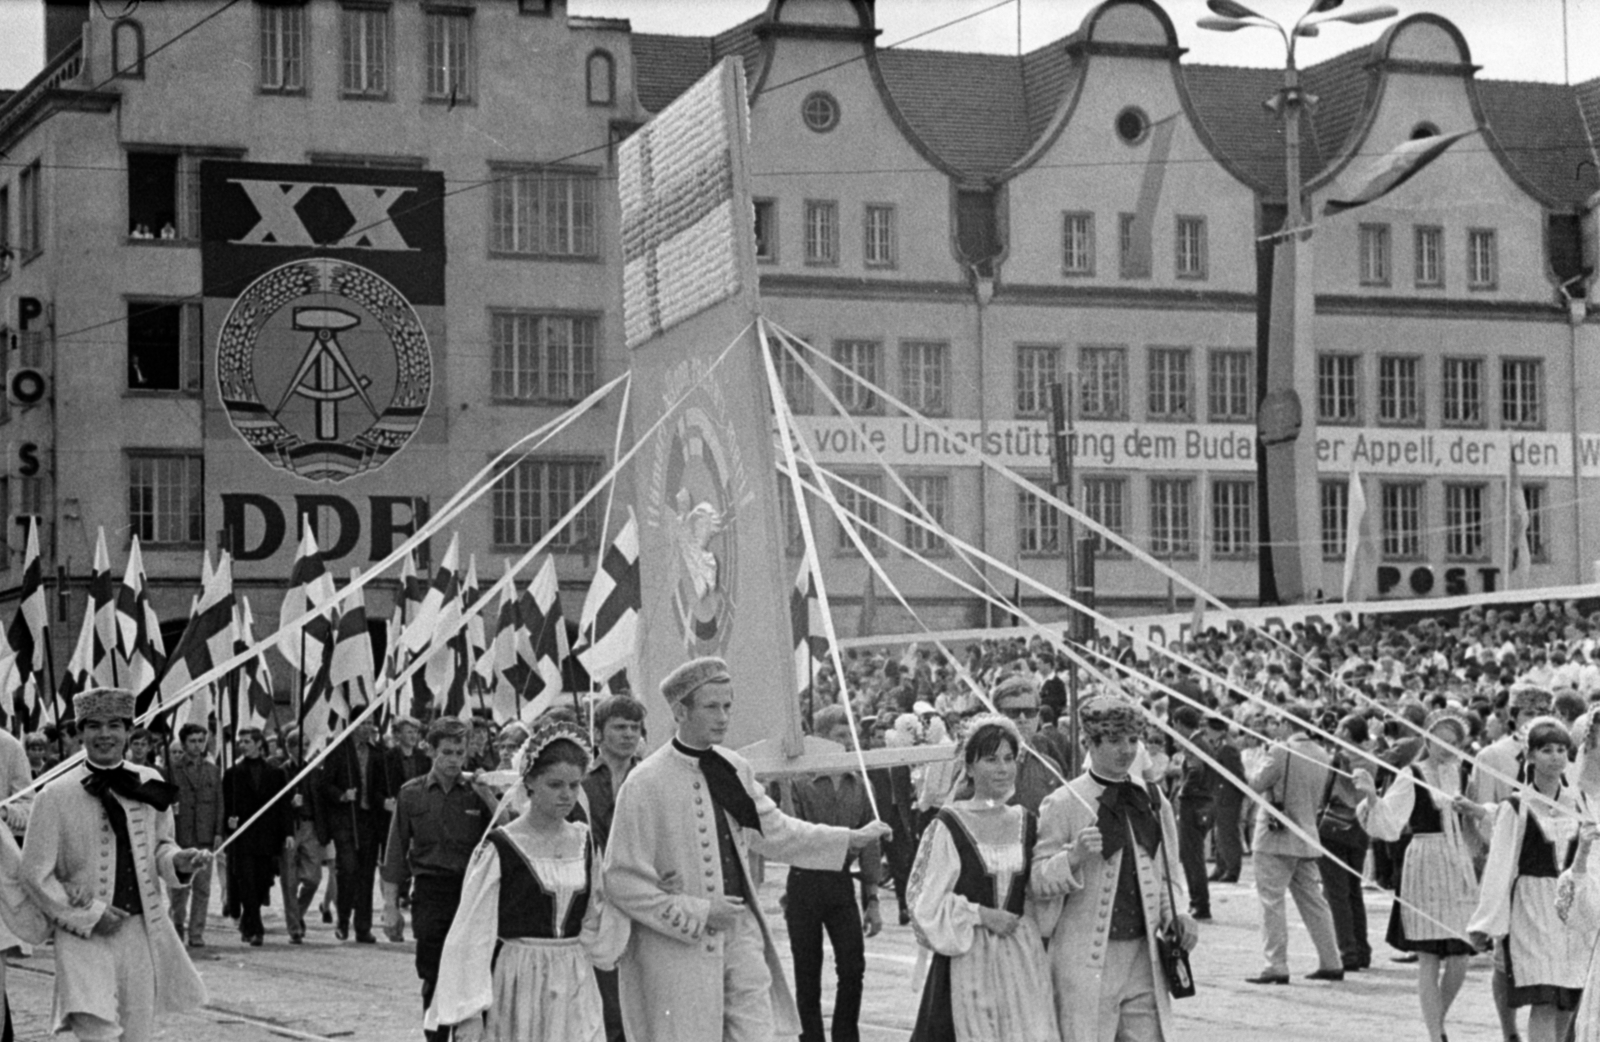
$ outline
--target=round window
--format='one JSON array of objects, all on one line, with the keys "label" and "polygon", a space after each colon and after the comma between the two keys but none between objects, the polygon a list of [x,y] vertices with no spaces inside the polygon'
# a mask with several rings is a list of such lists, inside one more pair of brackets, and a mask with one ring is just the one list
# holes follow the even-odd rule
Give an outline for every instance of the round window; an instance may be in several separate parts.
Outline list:
[{"label": "round window", "polygon": [[1134,106],[1130,106],[1120,111],[1115,120],[1115,129],[1117,134],[1126,144],[1134,145],[1143,141],[1149,130],[1149,118],[1143,110]]},{"label": "round window", "polygon": [[825,92],[818,91],[810,94],[804,99],[802,106],[802,115],[805,123],[812,131],[820,133],[831,131],[838,123],[840,114],[839,105],[833,96]]}]

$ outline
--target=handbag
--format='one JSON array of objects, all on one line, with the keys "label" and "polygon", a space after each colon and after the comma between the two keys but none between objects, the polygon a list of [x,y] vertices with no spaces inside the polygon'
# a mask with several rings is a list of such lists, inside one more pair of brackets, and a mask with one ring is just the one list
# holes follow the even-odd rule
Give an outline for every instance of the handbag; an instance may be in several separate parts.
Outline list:
[{"label": "handbag", "polygon": [[1197,993],[1188,953],[1183,946],[1176,922],[1177,908],[1172,883],[1172,875],[1164,832],[1161,846],[1166,886],[1170,905],[1173,910],[1173,921],[1156,931],[1157,955],[1171,995],[1174,999],[1192,997]]},{"label": "handbag", "polygon": [[1330,772],[1317,818],[1319,839],[1324,847],[1331,845],[1349,846],[1358,842],[1363,833],[1354,808],[1332,801],[1332,795],[1337,775],[1333,772],[1338,769],[1339,763],[1330,764]]}]

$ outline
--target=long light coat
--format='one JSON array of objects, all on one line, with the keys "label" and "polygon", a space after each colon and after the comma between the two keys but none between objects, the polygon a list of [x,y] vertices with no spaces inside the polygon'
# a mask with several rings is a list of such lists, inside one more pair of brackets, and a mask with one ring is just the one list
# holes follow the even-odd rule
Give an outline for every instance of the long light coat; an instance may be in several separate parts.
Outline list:
[{"label": "long light coat", "polygon": [[[102,804],[82,786],[89,769],[81,763],[45,787],[36,799],[22,852],[21,880],[34,905],[54,927],[57,975],[56,1002],[57,1030],[65,1030],[66,1014],[81,1012],[117,1022],[116,967],[109,947],[91,932],[112,901],[115,878],[116,841]],[[206,1003],[206,991],[170,921],[168,904],[162,883],[172,888],[186,882],[176,872],[173,813],[117,796],[124,809],[155,976],[155,1012],[160,1013],[188,1011]],[[160,778],[155,769],[127,764],[145,780]],[[92,899],[81,908],[69,899],[68,892],[89,895]]]},{"label": "long light coat", "polygon": [[[1154,859],[1131,842],[1109,859],[1092,853],[1075,872],[1069,861],[1078,832],[1097,823],[1100,796],[1105,789],[1086,772],[1046,797],[1041,805],[1031,882],[1042,935],[1050,940],[1049,951],[1062,1042],[1095,1042],[1109,1035],[1097,1025],[1102,988],[1121,984],[1103,980],[1112,909],[1123,858],[1134,852],[1145,916],[1147,945],[1156,983],[1156,999],[1164,1038],[1177,1038],[1170,1000],[1156,951],[1156,930],[1172,922],[1177,911],[1173,903],[1186,901],[1181,875],[1169,876],[1169,864],[1177,860],[1177,828],[1170,803],[1160,795],[1160,811],[1165,859],[1159,849]],[[1169,879],[1174,897],[1169,900]]]},{"label": "long light coat", "polygon": [[[633,1042],[700,1042],[723,1037],[724,1009],[723,971],[725,931],[705,932],[711,896],[723,892],[723,880],[711,799],[698,763],[667,744],[634,768],[618,793],[605,864],[605,884],[609,901],[635,923],[618,967],[621,1005],[626,1033]],[[753,914],[763,935],[765,959],[772,978],[770,994],[777,1037],[798,1035],[800,1024],[771,933],[761,912],[748,862],[752,852],[798,867],[822,870],[843,869],[850,830],[803,822],[784,814],[756,782],[750,765],[734,752],[718,748],[717,752],[733,764],[760,813],[762,831],[746,830],[729,820]],[[675,885],[663,887],[662,878],[676,872]]]}]

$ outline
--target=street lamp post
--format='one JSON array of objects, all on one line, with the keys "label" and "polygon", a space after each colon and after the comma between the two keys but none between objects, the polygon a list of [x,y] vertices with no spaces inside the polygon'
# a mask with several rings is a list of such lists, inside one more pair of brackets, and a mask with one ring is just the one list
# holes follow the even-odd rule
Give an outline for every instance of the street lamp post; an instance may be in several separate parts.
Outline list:
[{"label": "street lamp post", "polygon": [[1393,6],[1381,5],[1334,14],[1344,0],[1315,0],[1289,28],[1233,0],[1207,0],[1214,17],[1201,18],[1197,24],[1208,31],[1233,32],[1250,28],[1270,28],[1279,33],[1287,53],[1282,89],[1266,104],[1283,118],[1286,210],[1283,229],[1276,235],[1264,386],[1257,415],[1258,434],[1265,463],[1265,506],[1270,538],[1263,548],[1262,562],[1272,568],[1272,594],[1280,604],[1313,600],[1320,587],[1321,555],[1316,452],[1316,373],[1313,334],[1314,299],[1310,247],[1311,231],[1301,173],[1300,138],[1302,111],[1316,101],[1302,89],[1296,55],[1298,39],[1317,36],[1323,23],[1360,24],[1388,19],[1399,13]]}]

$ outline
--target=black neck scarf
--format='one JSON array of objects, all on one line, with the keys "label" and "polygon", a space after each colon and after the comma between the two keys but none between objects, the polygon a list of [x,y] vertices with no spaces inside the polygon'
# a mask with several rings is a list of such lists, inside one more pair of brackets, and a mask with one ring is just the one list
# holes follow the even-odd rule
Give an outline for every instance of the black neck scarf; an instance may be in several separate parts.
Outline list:
[{"label": "black neck scarf", "polygon": [[1153,856],[1161,842],[1162,834],[1161,824],[1146,787],[1130,780],[1111,781],[1091,772],[1091,776],[1104,790],[1099,798],[1099,809],[1096,823],[1102,835],[1102,856],[1108,860],[1124,847],[1131,836],[1148,855]]},{"label": "black neck scarf", "polygon": [[83,787],[104,804],[112,792],[132,801],[144,803],[159,811],[167,810],[179,796],[179,786],[157,779],[141,780],[138,774],[124,764],[108,768],[100,768],[86,763],[89,773],[83,780]]},{"label": "black neck scarf", "polygon": [[693,749],[674,737],[671,743],[677,751],[698,761],[713,803],[717,809],[730,815],[738,825],[762,832],[760,816],[753,799],[746,790],[733,765],[710,747],[702,750]]}]

